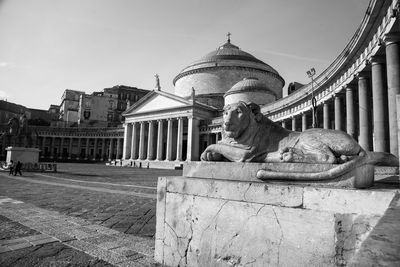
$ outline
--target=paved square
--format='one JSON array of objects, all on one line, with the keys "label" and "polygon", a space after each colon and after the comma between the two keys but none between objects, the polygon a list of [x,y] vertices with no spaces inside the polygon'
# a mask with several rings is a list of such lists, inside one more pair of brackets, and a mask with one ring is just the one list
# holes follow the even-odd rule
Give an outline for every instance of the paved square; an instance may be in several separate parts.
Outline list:
[{"label": "paved square", "polygon": [[[18,254],[28,262],[34,258],[39,261],[46,261],[50,257],[56,257],[50,253],[45,253],[45,257],[37,256],[32,248],[49,247],[51,251],[59,253],[59,249],[52,249],[59,244],[68,247],[69,253],[77,253],[82,251],[89,255],[80,259],[93,262],[92,257],[99,260],[103,259],[110,264],[122,266],[138,266],[155,265],[152,261],[152,255],[154,247],[156,195],[156,185],[158,176],[170,176],[181,175],[182,171],[176,170],[144,169],[132,168],[110,167],[98,164],[58,164],[59,173],[31,173],[25,172],[22,177],[9,176],[4,172],[0,173],[0,214],[5,222],[18,223],[18,227],[14,226],[14,232],[6,236],[2,235],[1,240],[17,238],[26,232],[24,246],[16,248],[11,252],[4,248],[0,254],[0,261],[2,266],[15,266],[14,257],[9,255]],[[39,233],[46,234],[49,238],[33,242],[29,240]]]}]

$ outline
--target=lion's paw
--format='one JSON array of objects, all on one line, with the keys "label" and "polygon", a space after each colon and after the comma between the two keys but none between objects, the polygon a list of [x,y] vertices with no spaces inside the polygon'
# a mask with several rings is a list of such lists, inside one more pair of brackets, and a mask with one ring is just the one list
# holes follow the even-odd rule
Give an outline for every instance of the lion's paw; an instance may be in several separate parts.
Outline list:
[{"label": "lion's paw", "polygon": [[209,151],[204,151],[201,156],[201,161],[222,161],[223,157],[221,154],[215,152]]},{"label": "lion's paw", "polygon": [[283,162],[292,162],[294,158],[294,154],[293,152],[289,150],[288,152],[284,152],[281,154],[281,158]]}]

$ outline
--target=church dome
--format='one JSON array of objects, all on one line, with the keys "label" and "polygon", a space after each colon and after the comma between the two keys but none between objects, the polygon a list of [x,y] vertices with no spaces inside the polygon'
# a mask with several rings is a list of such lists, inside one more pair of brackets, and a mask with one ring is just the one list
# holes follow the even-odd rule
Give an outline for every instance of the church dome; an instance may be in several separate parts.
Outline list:
[{"label": "church dome", "polygon": [[201,59],[194,62],[187,67],[183,69],[181,73],[186,71],[190,69],[195,69],[201,67],[202,64],[212,63],[216,63],[227,60],[231,60],[242,61],[242,63],[251,62],[256,63],[258,67],[279,75],[277,71],[267,64],[248,53],[242,50],[238,47],[230,43],[230,40],[214,51],[211,52],[202,57]]},{"label": "church dome", "polygon": [[276,96],[274,92],[268,88],[264,82],[260,81],[256,78],[251,77],[249,78],[245,78],[237,83],[229,90],[224,94],[225,105],[234,103],[239,101],[243,101],[247,103],[252,102],[261,105],[272,102],[276,100]]},{"label": "church dome", "polygon": [[282,94],[282,89],[284,85],[284,80],[274,68],[241,49],[237,46],[231,43],[229,38],[226,43],[220,46],[215,50],[207,54],[198,60],[186,67],[174,78],[173,82],[175,89],[175,94],[182,97],[190,97],[192,92],[193,87],[196,93],[196,100],[212,106],[221,107],[224,105],[223,98],[225,93],[237,83],[247,77],[255,77],[267,87],[277,98],[281,98]]}]

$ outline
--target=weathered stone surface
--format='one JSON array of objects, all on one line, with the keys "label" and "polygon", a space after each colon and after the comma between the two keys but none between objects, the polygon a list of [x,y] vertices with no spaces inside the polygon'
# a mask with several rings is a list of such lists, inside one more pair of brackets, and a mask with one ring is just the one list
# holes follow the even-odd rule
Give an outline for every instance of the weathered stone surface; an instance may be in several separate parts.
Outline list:
[{"label": "weathered stone surface", "polygon": [[[157,230],[155,248],[156,261],[169,266],[323,266],[344,266],[350,263],[360,250],[377,259],[379,254],[368,253],[368,248],[363,250],[363,244],[369,240],[383,215],[399,190],[387,189],[353,190],[347,189],[305,187],[289,185],[266,184],[253,182],[235,181],[229,179],[209,179],[189,177],[166,177],[160,179],[157,207],[161,213],[157,221]],[[392,240],[389,244],[394,244],[396,239],[382,234],[374,238],[374,243],[384,247],[379,237]],[[395,245],[378,253],[388,253],[392,255],[398,250]],[[390,228],[399,229],[391,223]]]},{"label": "weathered stone surface", "polygon": [[238,264],[253,266],[310,266],[321,265],[330,266],[334,264],[335,248],[335,218],[329,213],[306,210],[285,208],[253,203],[249,203],[169,193],[166,198],[168,203],[165,221],[164,258],[164,264],[174,266],[226,266]]},{"label": "weathered stone surface", "polygon": [[375,216],[352,214],[335,214],[336,222],[335,233],[336,231],[336,250],[335,261],[338,266],[346,266],[358,251],[364,241],[368,236],[379,220],[381,216]]},{"label": "weathered stone surface", "polygon": [[399,223],[400,213],[400,193],[393,200],[383,216],[376,225],[365,241],[362,244],[357,254],[351,260],[348,266],[400,266],[400,227]]},{"label": "weathered stone surface", "polygon": [[[163,177],[158,178],[157,191],[157,199],[156,216],[157,220],[156,223],[155,246],[157,247],[161,247],[163,246],[164,234],[164,228],[166,203],[166,199],[167,187],[166,189],[167,178]],[[159,249],[161,250],[156,250],[155,253],[154,257],[156,261],[160,262],[162,261],[164,256],[163,253],[163,249]]]},{"label": "weathered stone surface", "polygon": [[177,193],[221,199],[241,201],[290,207],[297,207],[302,205],[303,191],[303,187],[296,186],[269,184],[257,182],[252,183],[246,182],[234,182],[221,180],[197,179],[182,177],[168,177],[167,188],[166,187],[167,192]]},{"label": "weathered stone surface", "polygon": [[309,209],[334,212],[335,213],[354,213],[368,215],[383,215],[383,214],[396,194],[396,190],[356,190],[336,189],[322,188],[306,187],[304,190],[303,204],[304,208]]}]

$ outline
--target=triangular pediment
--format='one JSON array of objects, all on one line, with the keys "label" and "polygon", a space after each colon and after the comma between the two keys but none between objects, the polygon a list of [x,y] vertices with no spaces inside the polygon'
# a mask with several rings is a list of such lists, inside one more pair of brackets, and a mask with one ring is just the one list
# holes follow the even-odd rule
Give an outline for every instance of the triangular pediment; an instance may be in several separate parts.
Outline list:
[{"label": "triangular pediment", "polygon": [[191,103],[187,100],[183,98],[165,92],[153,91],[141,99],[132,106],[126,111],[124,113],[125,116],[127,116],[135,114],[153,112],[162,110],[178,108],[191,106]]}]

